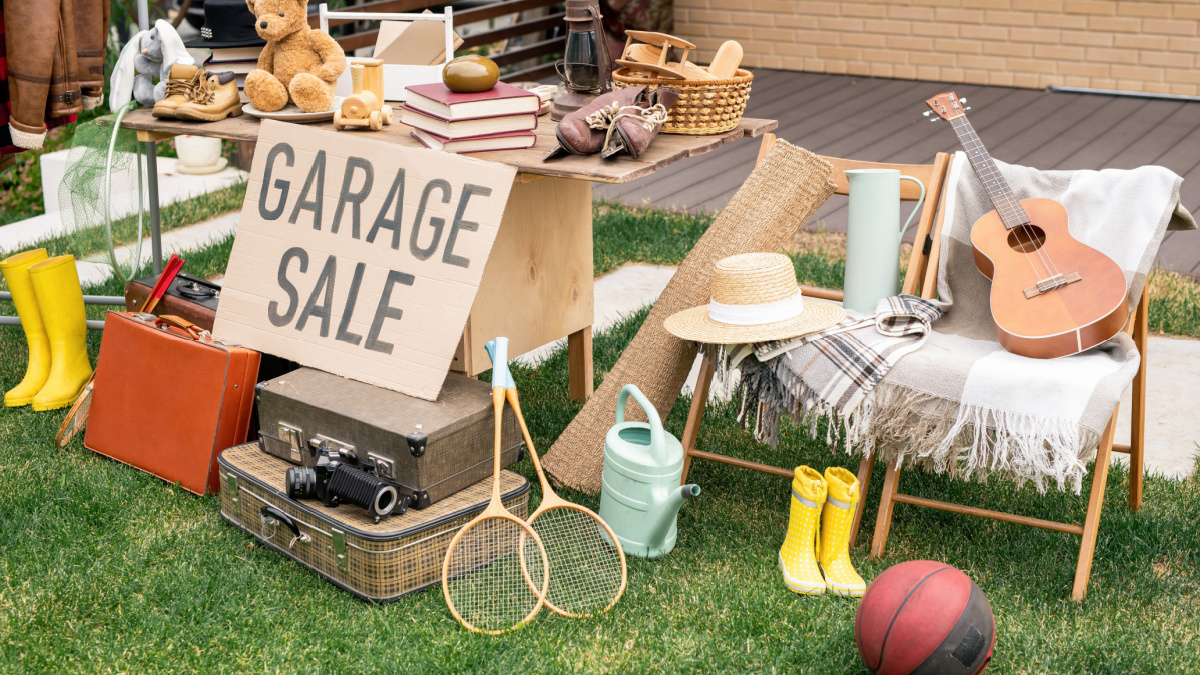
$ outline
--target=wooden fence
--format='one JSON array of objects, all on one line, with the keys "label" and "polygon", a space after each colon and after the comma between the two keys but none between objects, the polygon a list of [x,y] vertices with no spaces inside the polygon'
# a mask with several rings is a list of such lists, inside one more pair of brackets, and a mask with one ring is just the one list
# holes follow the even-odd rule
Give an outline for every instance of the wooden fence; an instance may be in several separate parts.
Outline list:
[{"label": "wooden fence", "polygon": [[[549,9],[546,15],[526,19],[522,16],[512,25],[462,36],[464,41],[460,51],[505,40],[533,35],[533,41],[511,47],[499,53],[488,55],[502,68],[528,60],[562,53],[565,45],[562,0],[503,0],[453,13],[455,29],[469,24],[544,8]],[[376,44],[378,33],[377,23],[359,24],[351,20],[330,20],[331,32],[346,52]],[[340,8],[336,11],[356,12],[387,12],[396,13],[419,12],[427,8],[446,4],[430,0],[378,0]],[[507,73],[501,78],[507,81],[538,80],[554,74],[554,62],[540,63]],[[314,12],[309,18],[310,25],[316,28],[319,22]],[[350,28],[332,29],[349,24]]]}]

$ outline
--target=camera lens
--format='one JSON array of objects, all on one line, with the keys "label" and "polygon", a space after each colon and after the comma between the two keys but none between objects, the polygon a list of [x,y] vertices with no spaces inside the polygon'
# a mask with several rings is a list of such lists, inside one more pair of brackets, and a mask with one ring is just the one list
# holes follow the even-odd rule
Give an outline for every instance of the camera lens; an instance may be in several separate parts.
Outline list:
[{"label": "camera lens", "polygon": [[397,502],[397,493],[394,487],[389,485],[385,485],[377,492],[373,502],[374,506],[374,512],[380,516],[386,516],[390,514],[394,508]]},{"label": "camera lens", "polygon": [[287,495],[290,499],[310,499],[314,497],[316,492],[316,471],[310,467],[293,467],[287,469],[285,482]]}]

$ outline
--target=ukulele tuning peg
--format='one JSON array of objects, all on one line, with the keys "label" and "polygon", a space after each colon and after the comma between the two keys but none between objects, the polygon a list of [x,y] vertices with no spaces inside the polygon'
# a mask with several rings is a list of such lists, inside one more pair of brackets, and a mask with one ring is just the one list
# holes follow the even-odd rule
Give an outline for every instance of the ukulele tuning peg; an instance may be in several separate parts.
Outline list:
[{"label": "ukulele tuning peg", "polygon": [[960,103],[965,104],[967,103],[967,99],[964,97],[959,99]]},{"label": "ukulele tuning peg", "polygon": [[923,114],[923,116],[927,118],[931,115],[931,111],[925,111]]}]

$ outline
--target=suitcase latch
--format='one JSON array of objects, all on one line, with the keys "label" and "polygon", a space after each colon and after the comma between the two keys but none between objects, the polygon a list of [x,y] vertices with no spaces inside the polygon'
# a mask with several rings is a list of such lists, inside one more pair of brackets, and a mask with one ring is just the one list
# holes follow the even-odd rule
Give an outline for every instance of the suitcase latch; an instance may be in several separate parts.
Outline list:
[{"label": "suitcase latch", "polygon": [[278,422],[278,437],[289,445],[290,449],[290,456],[293,462],[299,463],[301,460],[301,448],[303,447],[302,434],[300,429],[287,423]]},{"label": "suitcase latch", "polygon": [[230,500],[232,504],[237,505],[239,501],[238,492],[238,481],[236,476],[231,473],[227,473],[225,477],[225,489],[230,496]]},{"label": "suitcase latch", "polygon": [[391,480],[395,480],[394,462],[390,459],[374,453],[368,453],[368,459],[374,462],[375,469],[375,473],[378,477]]},{"label": "suitcase latch", "polygon": [[348,570],[348,563],[345,538],[345,533],[335,528],[331,528],[332,540],[332,544],[335,555],[337,567],[339,570],[344,572]]},{"label": "suitcase latch", "polygon": [[406,438],[410,453],[415,458],[420,458],[425,454],[427,445],[428,438],[427,434],[419,432],[414,432],[406,435]]}]

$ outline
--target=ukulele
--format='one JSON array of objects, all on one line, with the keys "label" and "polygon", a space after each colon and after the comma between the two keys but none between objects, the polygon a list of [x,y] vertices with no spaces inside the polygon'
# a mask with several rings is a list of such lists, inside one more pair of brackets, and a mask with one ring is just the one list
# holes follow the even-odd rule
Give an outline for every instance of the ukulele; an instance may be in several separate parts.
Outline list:
[{"label": "ukulele", "polygon": [[1071,237],[1066,210],[1061,203],[1048,198],[1017,199],[974,130],[954,92],[946,92],[925,101],[937,116],[950,122],[972,166],[996,208],[978,219],[972,227],[971,238],[976,266],[991,281],[990,306],[997,339],[1006,351],[1031,358],[1055,358],[1079,353],[1108,340],[1122,330],[1128,315],[1126,280],[1123,271],[1111,258]]}]

